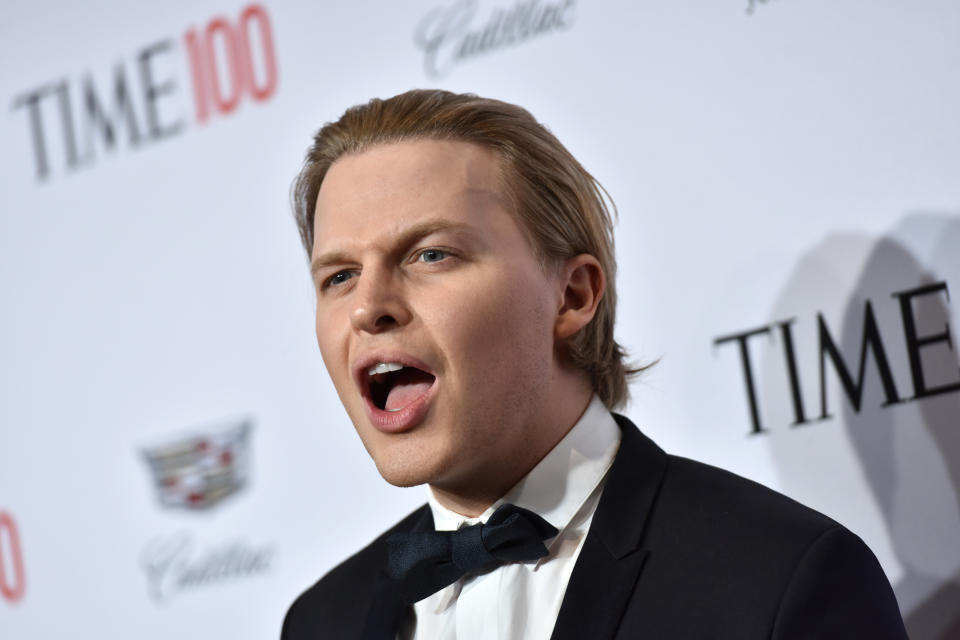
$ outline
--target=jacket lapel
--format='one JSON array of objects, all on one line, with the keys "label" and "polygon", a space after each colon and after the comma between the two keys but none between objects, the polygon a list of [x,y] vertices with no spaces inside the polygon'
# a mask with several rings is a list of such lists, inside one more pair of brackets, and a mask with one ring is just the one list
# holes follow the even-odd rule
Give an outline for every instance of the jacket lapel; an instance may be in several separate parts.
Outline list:
[{"label": "jacket lapel", "polygon": [[589,531],[567,587],[551,640],[572,640],[586,638],[601,640],[613,638],[649,552],[641,547],[641,537],[666,470],[667,456],[660,448],[644,435],[625,417],[613,414],[622,431],[621,444],[609,474]]},{"label": "jacket lapel", "polygon": [[[401,527],[395,527],[381,537],[381,542],[383,561],[377,575],[365,621],[362,640],[395,640],[398,632],[403,628],[405,619],[411,612],[411,607],[402,601],[396,590],[395,585],[386,572],[386,537],[390,534],[405,529]],[[405,530],[412,531],[427,531],[433,529],[433,519],[429,508],[425,505],[416,513],[413,525]]]}]

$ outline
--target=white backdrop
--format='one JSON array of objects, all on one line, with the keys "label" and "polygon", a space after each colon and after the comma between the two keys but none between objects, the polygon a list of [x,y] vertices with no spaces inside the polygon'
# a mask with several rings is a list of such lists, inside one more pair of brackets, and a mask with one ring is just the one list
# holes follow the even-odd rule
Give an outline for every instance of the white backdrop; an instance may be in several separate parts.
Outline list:
[{"label": "white backdrop", "polygon": [[[425,85],[467,91],[522,104],[545,122],[611,193],[619,208],[619,337],[639,360],[663,359],[634,388],[627,414],[668,451],[722,466],[776,488],[840,520],[870,543],[891,579],[914,638],[944,637],[960,607],[960,404],[957,311],[960,306],[960,5],[949,0],[699,0],[687,3],[568,0],[410,0],[406,2],[169,1],[164,3],[40,2],[5,6],[0,32],[2,210],[0,224],[0,638],[276,638],[287,604],[320,575],[423,501],[423,489],[392,489],[375,472],[326,378],[314,340],[310,278],[289,209],[288,190],[315,129],[355,103]],[[751,366],[757,421],[751,418],[740,341],[715,341],[757,329],[743,341]],[[831,343],[853,378],[847,392],[826,344]],[[858,378],[864,333],[869,336],[862,386]],[[225,433],[246,423],[246,438]]]}]

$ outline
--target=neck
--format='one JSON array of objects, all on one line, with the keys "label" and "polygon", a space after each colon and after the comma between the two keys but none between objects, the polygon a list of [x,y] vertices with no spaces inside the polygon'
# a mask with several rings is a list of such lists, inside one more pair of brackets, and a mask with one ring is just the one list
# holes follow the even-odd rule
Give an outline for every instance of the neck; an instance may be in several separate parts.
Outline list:
[{"label": "neck", "polygon": [[455,482],[430,483],[430,487],[437,501],[446,508],[465,517],[478,517],[525,477],[558,443],[564,437],[583,415],[593,396],[592,386],[587,382],[573,385],[562,394],[551,397],[551,401],[545,404],[539,425],[530,431],[529,437],[522,447],[518,447],[503,459],[505,464],[494,469],[484,470],[482,477],[468,477]]},{"label": "neck", "polygon": [[484,495],[477,493],[465,496],[462,492],[449,491],[441,487],[430,484],[434,496],[441,505],[450,510],[465,517],[472,518],[478,517],[509,490],[509,487],[497,495],[490,494]]}]

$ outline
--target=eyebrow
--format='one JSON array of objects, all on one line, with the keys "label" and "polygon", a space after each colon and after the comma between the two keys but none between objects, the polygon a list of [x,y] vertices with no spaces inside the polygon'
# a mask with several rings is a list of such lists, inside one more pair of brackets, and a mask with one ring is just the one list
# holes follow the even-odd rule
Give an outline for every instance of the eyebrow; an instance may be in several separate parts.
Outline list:
[{"label": "eyebrow", "polygon": [[[436,233],[445,232],[466,232],[471,229],[467,224],[445,220],[428,220],[410,226],[400,232],[393,240],[394,246],[402,248],[406,248],[423,238]],[[334,250],[315,257],[311,263],[311,274],[315,278],[318,272],[329,267],[349,262],[350,258],[346,252],[339,250]]]}]

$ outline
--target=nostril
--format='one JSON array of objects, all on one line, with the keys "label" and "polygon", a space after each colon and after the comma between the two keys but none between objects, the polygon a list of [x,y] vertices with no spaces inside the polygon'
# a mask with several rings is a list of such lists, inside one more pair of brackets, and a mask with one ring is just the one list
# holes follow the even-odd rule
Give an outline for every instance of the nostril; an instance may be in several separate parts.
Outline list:
[{"label": "nostril", "polygon": [[360,305],[351,312],[351,322],[356,329],[368,332],[377,332],[390,329],[399,325],[398,315],[391,310],[383,309],[377,309],[370,305]]},{"label": "nostril", "polygon": [[393,316],[389,315],[382,315],[377,318],[375,322],[375,326],[381,327],[390,325],[397,324],[396,320]]}]

